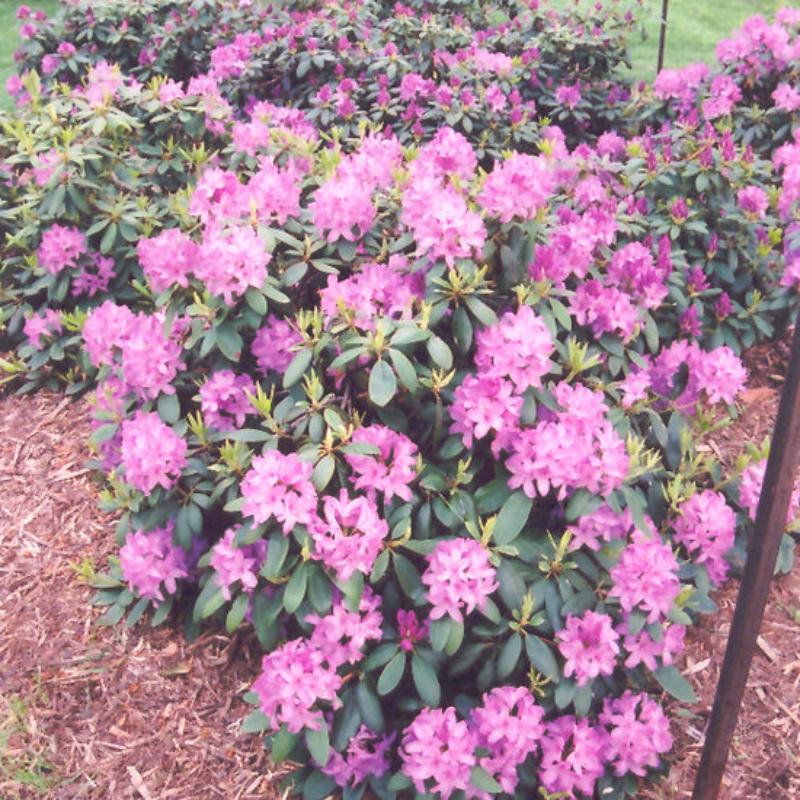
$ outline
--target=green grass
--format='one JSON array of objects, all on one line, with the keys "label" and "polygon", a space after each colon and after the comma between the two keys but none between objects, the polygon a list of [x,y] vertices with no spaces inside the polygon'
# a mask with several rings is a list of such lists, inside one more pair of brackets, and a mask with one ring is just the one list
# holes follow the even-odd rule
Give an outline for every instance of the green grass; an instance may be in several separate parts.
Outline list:
[{"label": "green grass", "polygon": [[[17,8],[24,3],[19,0],[0,0],[0,109],[9,109],[13,105],[4,88],[6,80],[14,71],[13,51],[19,46],[19,29],[20,23],[15,16]],[[25,4],[34,10],[43,10],[49,15],[55,12],[59,5],[58,0],[29,0]]]},{"label": "green grass", "polygon": [[[770,18],[779,7],[794,4],[789,0],[715,0],[709,3],[698,0],[670,0],[667,18],[667,32],[665,54],[665,67],[680,67],[696,61],[705,61],[712,65],[715,61],[715,48],[718,41],[725,38],[749,16],[761,14]],[[655,77],[661,12],[661,0],[645,0],[642,16],[642,32],[633,34],[630,40],[630,50],[635,76],[643,80],[651,80]]]}]

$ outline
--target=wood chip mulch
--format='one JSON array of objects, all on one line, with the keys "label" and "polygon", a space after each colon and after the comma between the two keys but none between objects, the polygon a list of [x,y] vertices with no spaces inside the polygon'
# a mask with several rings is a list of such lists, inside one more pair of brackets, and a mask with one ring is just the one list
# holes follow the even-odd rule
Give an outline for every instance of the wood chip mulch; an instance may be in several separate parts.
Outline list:
[{"label": "wood chip mulch", "polygon": [[[237,735],[239,724],[247,709],[241,698],[258,672],[258,650],[247,637],[208,632],[189,645],[176,628],[151,629],[145,622],[132,629],[98,627],[95,622],[101,611],[88,605],[93,592],[82,579],[93,567],[102,571],[113,548],[113,521],[97,509],[98,487],[85,467],[89,418],[87,406],[44,393],[29,397],[0,397],[0,799],[14,800],[26,798],[180,800],[276,798],[274,774],[257,737]],[[797,570],[774,583],[721,796],[722,800],[786,800],[800,798],[800,574]],[[668,776],[659,784],[642,790],[639,797],[666,800],[689,797],[738,589],[735,579],[714,597],[721,611],[693,629],[682,668],[700,697],[695,707],[671,707],[676,743]],[[771,433],[786,356],[786,343],[756,349],[747,356],[752,375],[739,421],[715,436],[715,450],[732,462],[747,440],[758,444]]]},{"label": "wood chip mulch", "polygon": [[275,797],[267,756],[257,737],[236,734],[247,707],[241,699],[258,672],[258,654],[245,638],[206,633],[190,645],[175,629],[100,627],[94,623],[101,610],[88,605],[94,592],[80,578],[93,568],[104,569],[113,545],[114,520],[97,510],[97,488],[85,467],[89,416],[85,402],[72,403],[49,393],[24,398],[0,397],[0,799],[43,797],[61,799],[236,800]]}]

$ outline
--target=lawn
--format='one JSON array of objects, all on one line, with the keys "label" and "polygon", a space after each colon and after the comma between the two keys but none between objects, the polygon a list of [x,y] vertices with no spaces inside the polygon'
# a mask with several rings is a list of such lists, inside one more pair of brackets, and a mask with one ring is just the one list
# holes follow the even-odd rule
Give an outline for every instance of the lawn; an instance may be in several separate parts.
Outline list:
[{"label": "lawn", "polygon": [[[700,60],[710,62],[714,60],[715,46],[719,40],[726,37],[748,17],[757,14],[771,16],[779,7],[793,4],[784,0],[720,0],[714,2],[699,2],[695,0],[670,0],[669,6],[665,60],[665,67],[678,67]],[[630,41],[630,48],[635,74],[642,79],[651,80],[655,76],[661,11],[661,0],[645,0],[640,34],[634,34]]]}]

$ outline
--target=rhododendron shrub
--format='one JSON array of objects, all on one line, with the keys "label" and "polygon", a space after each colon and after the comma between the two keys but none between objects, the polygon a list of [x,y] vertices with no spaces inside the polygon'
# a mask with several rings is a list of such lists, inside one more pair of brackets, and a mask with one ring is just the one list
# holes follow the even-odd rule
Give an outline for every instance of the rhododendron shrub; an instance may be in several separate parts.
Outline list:
[{"label": "rhododendron shrub", "polygon": [[[158,59],[124,70],[91,58],[62,97],[44,94],[31,74],[18,118],[3,134],[2,224],[7,234],[2,307],[8,340],[18,351],[2,364],[24,391],[45,383],[91,392],[94,464],[105,476],[103,507],[118,514],[119,554],[97,580],[107,622],[163,621],[179,606],[192,636],[204,625],[251,627],[264,653],[246,700],[254,707],[243,728],[264,736],[274,761],[293,760],[289,783],[305,796],[453,797],[534,796],[541,790],[573,797],[636,797],[639,780],[659,771],[672,742],[660,692],[690,702],[693,691],[677,668],[689,626],[716,608],[709,592],[740,564],[763,475],[762,451],[743,458],[729,474],[709,455],[708,436],[730,421],[747,375],[738,351],[759,336],[772,337],[792,303],[797,191],[791,141],[768,162],[726,135],[717,115],[696,127],[676,125],[627,138],[610,130],[574,145],[588,86],[577,76],[544,86],[570,115],[540,130],[537,122],[517,152],[503,152],[512,141],[420,110],[433,94],[439,109],[452,102],[429,73],[389,69],[409,54],[387,46],[378,72],[390,78],[374,96],[346,70],[359,62],[358,8],[350,27],[328,7],[303,9],[253,40],[233,22],[250,14],[245,4],[211,48],[171,77],[140,85]],[[398,6],[396,21],[374,13],[375,25],[419,37],[421,58],[483,83],[481,102],[501,113],[524,57],[489,46],[507,34],[513,46],[525,14],[478,35],[475,7],[445,35],[458,49],[426,47],[439,33],[437,18]],[[237,106],[255,52],[277,53],[291,36],[304,43],[284,57],[313,57],[301,76],[297,60],[284,91],[323,91],[334,21],[343,65],[330,119],[276,96]],[[418,109],[400,124],[383,114],[381,89]],[[718,83],[716,105],[739,102],[730,82]],[[331,135],[327,123],[352,112],[354,123]],[[791,538],[786,538],[780,567],[791,563]],[[171,36],[170,16],[153,18]]]}]

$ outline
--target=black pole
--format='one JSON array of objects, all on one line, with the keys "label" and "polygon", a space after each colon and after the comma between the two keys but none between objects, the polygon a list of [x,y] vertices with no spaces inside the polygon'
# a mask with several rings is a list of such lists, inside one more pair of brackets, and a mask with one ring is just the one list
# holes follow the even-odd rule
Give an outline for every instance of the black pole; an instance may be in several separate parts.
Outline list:
[{"label": "black pole", "polygon": [[668,10],[669,0],[662,0],[658,53],[656,70],[657,74],[662,70],[664,62]]},{"label": "black pole", "polygon": [[720,787],[767,599],[794,486],[795,473],[800,459],[800,315],[795,329],[786,379],[781,398],[754,527],[711,716],[706,732],[704,746],[691,800],[716,800]]}]

